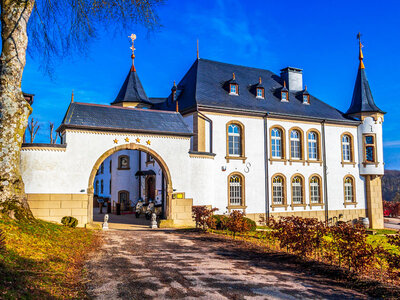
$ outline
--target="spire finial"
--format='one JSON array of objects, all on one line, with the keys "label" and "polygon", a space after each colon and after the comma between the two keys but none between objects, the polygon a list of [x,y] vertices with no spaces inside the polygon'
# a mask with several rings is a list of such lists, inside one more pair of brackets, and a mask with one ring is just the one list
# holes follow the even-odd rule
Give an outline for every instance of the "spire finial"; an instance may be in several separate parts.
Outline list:
[{"label": "spire finial", "polygon": [[305,91],[307,91],[307,85],[305,85]]},{"label": "spire finial", "polygon": [[262,84],[262,80],[260,76],[259,79],[259,84]]},{"label": "spire finial", "polygon": [[360,59],[359,69],[365,69],[365,67],[363,61],[363,54],[362,50],[363,46],[361,42],[361,34],[360,31],[357,35],[357,39],[359,40],[359,61]]},{"label": "spire finial", "polygon": [[286,88],[286,81],[284,79],[284,88]]},{"label": "spire finial", "polygon": [[75,102],[74,101],[74,90],[72,90],[71,99],[71,103]]},{"label": "spire finial", "polygon": [[197,39],[197,59],[199,59],[199,39]]},{"label": "spire finial", "polygon": [[235,80],[235,73],[233,73],[233,80]]},{"label": "spire finial", "polygon": [[136,35],[132,33],[129,37],[132,41],[132,46],[129,48],[132,50],[132,54],[131,56],[132,60],[132,64],[131,71],[136,71],[135,69],[134,62],[135,56],[134,51],[136,50],[134,46],[134,42],[136,39]]}]

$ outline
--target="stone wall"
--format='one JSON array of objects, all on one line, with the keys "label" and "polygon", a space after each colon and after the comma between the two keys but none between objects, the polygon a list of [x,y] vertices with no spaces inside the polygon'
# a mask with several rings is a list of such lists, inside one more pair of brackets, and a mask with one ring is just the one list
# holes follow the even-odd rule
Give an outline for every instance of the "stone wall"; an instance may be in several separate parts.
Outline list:
[{"label": "stone wall", "polygon": [[370,221],[370,227],[376,229],[380,229],[384,228],[383,206],[382,199],[382,194],[381,177],[377,176],[368,175],[366,178],[366,191],[368,207],[368,217]]},{"label": "stone wall", "polygon": [[34,216],[40,219],[60,223],[63,216],[74,216],[78,221],[78,227],[84,227],[88,220],[88,194],[27,194],[29,205]]}]

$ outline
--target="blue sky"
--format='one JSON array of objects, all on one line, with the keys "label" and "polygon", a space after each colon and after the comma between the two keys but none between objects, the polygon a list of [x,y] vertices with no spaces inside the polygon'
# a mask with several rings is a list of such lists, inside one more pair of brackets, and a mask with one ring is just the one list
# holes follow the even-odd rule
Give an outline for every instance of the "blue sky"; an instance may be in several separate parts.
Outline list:
[{"label": "blue sky", "polygon": [[259,1],[219,0],[185,1],[169,0],[158,10],[162,26],[158,31],[149,34],[142,28],[135,26],[129,32],[122,31],[115,35],[98,31],[98,37],[92,41],[86,56],[76,55],[55,61],[55,71],[53,80],[41,72],[38,59],[28,57],[22,85],[24,91],[35,94],[33,117],[40,121],[41,126],[35,142],[49,142],[48,121],[54,122],[58,127],[70,102],[71,90],[75,90],[75,101],[108,104],[114,100],[131,65],[128,34],[137,33],[135,65],[145,90],[150,97],[167,96],[174,80],[179,81],[196,58],[196,39],[200,44],[200,57],[230,63],[268,69],[279,74],[280,69],[287,66],[302,68],[304,81],[310,93],[342,111],[346,111],[350,104],[358,65],[358,43],[355,35],[361,30],[364,47],[364,60],[369,81],[376,104],[387,113],[384,124],[384,154],[387,169],[400,169],[400,129],[396,121],[400,113],[400,106],[396,103],[400,90],[400,85],[397,76],[400,65],[398,55],[400,44],[397,31],[400,26],[400,3],[395,1],[367,1]]}]

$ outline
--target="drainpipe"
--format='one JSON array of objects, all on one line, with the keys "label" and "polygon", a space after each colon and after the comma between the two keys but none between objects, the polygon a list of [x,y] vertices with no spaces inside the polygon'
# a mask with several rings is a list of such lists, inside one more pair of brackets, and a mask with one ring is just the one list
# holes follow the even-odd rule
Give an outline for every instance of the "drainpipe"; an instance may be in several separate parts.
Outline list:
[{"label": "drainpipe", "polygon": [[265,203],[266,219],[268,222],[270,217],[269,202],[269,182],[268,163],[268,136],[267,117],[267,113],[264,119],[264,144],[265,172],[265,181],[264,179],[265,185]]},{"label": "drainpipe", "polygon": [[328,200],[327,181],[327,174],[326,155],[326,146],[325,127],[325,123],[326,121],[325,120],[321,122],[322,128],[322,140],[323,160],[323,173],[324,189],[325,209],[325,223],[328,224],[328,220],[329,216],[328,211]]},{"label": "drainpipe", "polygon": [[[141,198],[141,176],[137,176],[139,177],[138,180],[138,197]],[[142,151],[138,150],[138,161],[139,167],[138,165],[138,170],[141,171],[141,152]]]}]

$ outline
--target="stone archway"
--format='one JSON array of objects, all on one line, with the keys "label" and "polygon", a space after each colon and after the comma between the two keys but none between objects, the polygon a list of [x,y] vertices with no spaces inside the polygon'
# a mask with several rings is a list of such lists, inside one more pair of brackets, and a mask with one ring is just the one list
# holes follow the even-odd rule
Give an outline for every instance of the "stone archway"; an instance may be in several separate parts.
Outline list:
[{"label": "stone archway", "polygon": [[166,201],[166,218],[171,220],[171,213],[172,195],[173,191],[171,174],[167,165],[160,155],[151,149],[145,146],[132,143],[114,147],[108,150],[101,155],[97,160],[92,169],[89,179],[87,191],[88,195],[88,222],[91,223],[93,222],[93,211],[94,181],[97,171],[101,164],[106,158],[115,153],[122,150],[138,150],[143,152],[148,153],[154,158],[161,168],[164,174],[166,182],[166,190],[167,194]]}]

